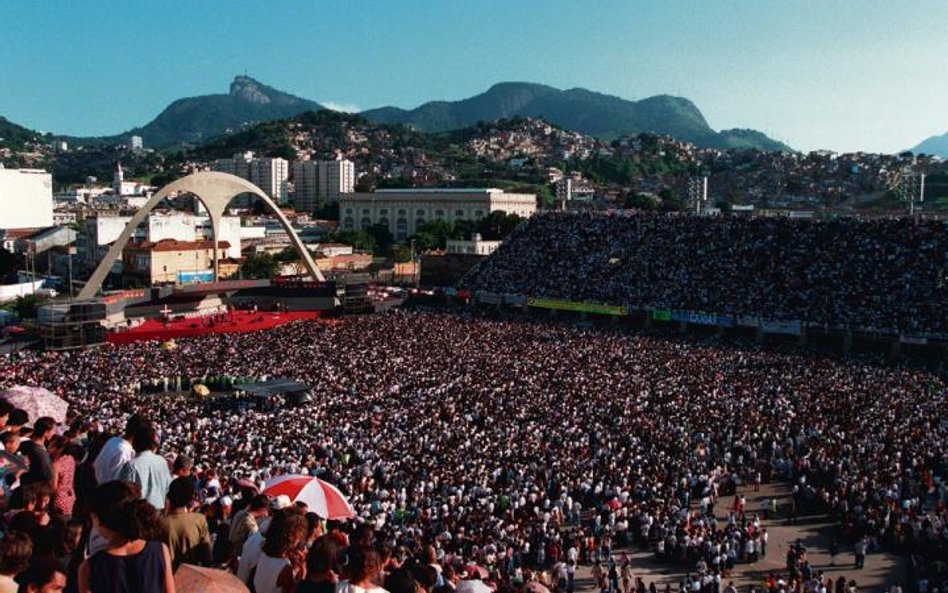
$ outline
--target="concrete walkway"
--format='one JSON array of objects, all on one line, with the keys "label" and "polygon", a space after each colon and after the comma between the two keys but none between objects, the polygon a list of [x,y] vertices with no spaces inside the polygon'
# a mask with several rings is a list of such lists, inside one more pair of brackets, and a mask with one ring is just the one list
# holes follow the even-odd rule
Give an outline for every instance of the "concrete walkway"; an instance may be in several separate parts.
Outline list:
[{"label": "concrete walkway", "polygon": [[[832,536],[838,532],[825,515],[801,516],[794,525],[787,525],[785,518],[790,498],[788,485],[783,483],[763,485],[760,492],[753,492],[753,488],[741,490],[746,498],[746,508],[752,512],[760,508],[763,500],[777,495],[779,503],[778,518],[761,522],[769,534],[767,556],[754,564],[738,563],[729,580],[723,581],[724,587],[730,579],[742,591],[747,591],[750,585],[761,585],[770,572],[786,577],[786,551],[798,538],[806,548],[811,567],[824,572],[823,579],[831,578],[835,581],[840,575],[855,581],[860,592],[878,592],[896,583],[904,583],[904,558],[888,553],[867,555],[864,570],[854,569],[854,555],[851,545],[841,544],[835,567],[831,567],[828,549]],[[657,562],[653,551],[643,551],[636,547],[625,548],[632,561],[632,578],[641,577],[647,586],[654,581],[660,592],[669,582],[673,591],[677,591],[679,580],[694,569],[690,566]],[[581,566],[577,571],[576,588],[580,591],[596,591],[589,566]],[[720,498],[716,507],[722,515],[732,502],[733,496]],[[623,549],[614,549],[614,557],[622,553]]]}]

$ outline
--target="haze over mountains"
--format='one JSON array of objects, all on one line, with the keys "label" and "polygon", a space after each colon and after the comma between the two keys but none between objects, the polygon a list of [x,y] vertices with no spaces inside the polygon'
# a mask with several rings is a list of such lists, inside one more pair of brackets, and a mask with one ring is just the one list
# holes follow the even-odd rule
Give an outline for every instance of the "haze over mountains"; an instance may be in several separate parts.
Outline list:
[{"label": "haze over mountains", "polygon": [[[720,148],[757,148],[763,150],[791,150],[787,146],[753,130],[737,129],[718,132],[711,128],[698,108],[689,99],[663,95],[632,101],[579,88],[563,90],[541,84],[517,82],[497,83],[482,94],[458,101],[433,101],[412,109],[385,107],[366,111],[361,114],[373,122],[406,124],[420,131],[435,132],[461,128],[483,121],[520,116],[539,117],[559,126],[605,139],[641,132],[661,133],[705,147]],[[291,117],[306,111],[323,109],[319,103],[282,92],[246,76],[236,76],[228,93],[185,98],[174,101],[149,123],[114,136],[98,138],[66,138],[79,143],[125,143],[130,135],[142,135],[147,146],[162,148],[183,144],[198,144],[224,134],[241,130],[252,124]]]},{"label": "haze over mountains", "polygon": [[[522,82],[502,82],[475,96],[455,101],[431,101],[411,109],[388,106],[364,111],[360,114],[372,122],[403,124],[423,132],[439,132],[467,127],[477,123],[520,116],[542,118],[561,127],[607,140],[641,132],[665,134],[701,147],[724,149],[753,148],[763,150],[787,151],[791,148],[753,129],[733,129],[716,131],[710,126],[697,106],[687,98],[660,95],[633,101],[580,88],[564,90],[541,84]],[[146,146],[160,148],[201,144],[226,134],[238,132],[255,124],[288,118],[305,112],[326,109],[320,103],[280,91],[247,76],[236,76],[227,93],[183,98],[173,102],[149,123],[112,136],[87,138],[53,135],[78,144],[123,144],[133,135],[143,136]],[[910,150],[948,158],[948,137],[947,133],[929,138]],[[33,132],[2,119],[7,139]]]},{"label": "haze over mountains", "polygon": [[936,155],[948,159],[948,131],[945,134],[933,136],[928,138],[910,150],[916,154],[923,154]]},{"label": "haze over mountains", "polygon": [[717,132],[711,128],[698,108],[688,99],[666,95],[660,95],[637,101],[632,101],[579,88],[563,90],[541,84],[518,82],[497,83],[484,93],[459,101],[432,101],[410,110],[388,107],[365,111],[361,114],[371,121],[408,124],[421,131],[435,132],[466,127],[482,121],[521,116],[542,118],[561,127],[607,140],[638,132],[657,132],[708,148],[758,148],[764,150],[791,150],[787,146],[753,130],[736,129]]}]

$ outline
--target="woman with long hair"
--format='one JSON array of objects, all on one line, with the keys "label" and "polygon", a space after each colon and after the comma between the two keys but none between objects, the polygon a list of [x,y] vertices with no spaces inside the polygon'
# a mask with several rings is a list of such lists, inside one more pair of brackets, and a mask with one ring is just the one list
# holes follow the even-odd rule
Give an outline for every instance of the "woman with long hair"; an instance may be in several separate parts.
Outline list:
[{"label": "woman with long hair", "polygon": [[293,593],[297,582],[306,577],[306,539],[309,528],[305,517],[295,513],[290,513],[280,522],[273,522],[267,532],[261,555],[256,565],[256,571],[253,581],[255,593]]},{"label": "woman with long hair", "polygon": [[94,527],[108,542],[108,546],[94,554],[82,563],[79,573],[79,593],[174,593],[175,589],[169,548],[162,541],[161,525],[156,510],[145,500],[141,498],[138,488],[127,482],[111,481],[97,487],[93,495],[90,507]]},{"label": "woman with long hair", "polygon": [[377,582],[383,565],[380,554],[374,549],[360,545],[353,545],[343,552],[340,562],[342,573],[345,579],[338,582],[335,593],[389,593],[385,588],[378,586]]},{"label": "woman with long hair", "polygon": [[52,505],[54,510],[67,518],[72,516],[76,499],[75,486],[75,476],[77,460],[77,448],[81,452],[81,447],[76,443],[67,439],[61,435],[54,435],[47,444],[47,449],[50,454],[53,464],[53,500]]}]

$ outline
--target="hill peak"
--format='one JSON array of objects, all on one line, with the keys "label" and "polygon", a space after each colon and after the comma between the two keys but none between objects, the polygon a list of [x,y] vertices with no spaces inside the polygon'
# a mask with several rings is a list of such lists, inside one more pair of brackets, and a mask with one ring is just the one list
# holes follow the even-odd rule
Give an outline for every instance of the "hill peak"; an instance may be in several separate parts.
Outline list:
[{"label": "hill peak", "polygon": [[261,104],[266,104],[270,103],[272,99],[271,95],[275,90],[248,76],[244,75],[238,75],[234,79],[230,86],[229,95],[254,103]]}]

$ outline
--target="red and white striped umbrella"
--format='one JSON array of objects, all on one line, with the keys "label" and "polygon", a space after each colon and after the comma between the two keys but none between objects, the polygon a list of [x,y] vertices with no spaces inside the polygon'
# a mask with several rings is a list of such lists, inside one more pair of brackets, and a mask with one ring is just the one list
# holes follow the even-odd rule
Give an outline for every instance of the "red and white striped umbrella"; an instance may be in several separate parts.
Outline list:
[{"label": "red and white striped umbrella", "polygon": [[310,511],[317,513],[321,517],[327,519],[348,519],[354,517],[355,513],[345,496],[334,486],[318,478],[304,475],[289,474],[276,477],[266,481],[263,493],[272,497],[286,495],[294,502],[303,502],[308,506]]}]

